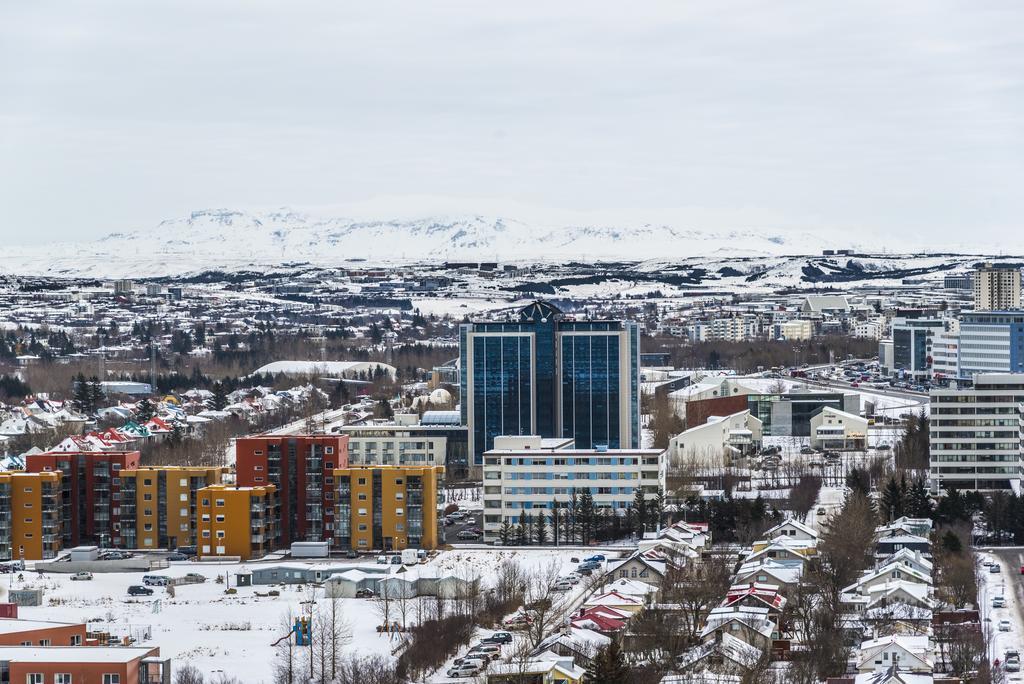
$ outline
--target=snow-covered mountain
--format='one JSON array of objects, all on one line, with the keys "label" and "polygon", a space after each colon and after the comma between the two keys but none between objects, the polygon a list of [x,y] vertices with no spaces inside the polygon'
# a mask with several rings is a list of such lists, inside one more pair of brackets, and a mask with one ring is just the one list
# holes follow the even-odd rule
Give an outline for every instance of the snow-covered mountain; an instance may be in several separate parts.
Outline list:
[{"label": "snow-covered mountain", "polygon": [[286,209],[258,212],[220,209],[197,211],[186,217],[165,221],[151,228],[112,234],[94,242],[16,249],[8,261],[0,263],[0,270],[15,273],[84,275],[100,277],[141,277],[260,267],[303,262],[325,266],[340,265],[353,258],[382,263],[441,260],[513,260],[638,261],[655,258],[671,260],[700,256],[770,256],[819,253],[822,248],[875,247],[850,243],[848,237],[817,233],[774,230],[705,230],[665,225],[542,225],[500,216],[431,216],[422,218],[383,220],[363,220],[310,214]]}]

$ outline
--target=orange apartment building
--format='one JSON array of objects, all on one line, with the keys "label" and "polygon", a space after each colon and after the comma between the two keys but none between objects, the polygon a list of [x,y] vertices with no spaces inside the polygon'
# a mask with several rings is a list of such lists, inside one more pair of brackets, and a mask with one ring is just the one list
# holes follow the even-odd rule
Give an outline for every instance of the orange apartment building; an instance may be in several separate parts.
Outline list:
[{"label": "orange apartment building", "polygon": [[206,467],[143,466],[136,469],[120,471],[121,483],[121,496],[117,512],[119,520],[114,532],[119,532],[123,548],[136,549],[175,549],[179,547],[198,545],[197,519],[199,490],[220,483],[227,468]]},{"label": "orange apartment building", "polygon": [[198,537],[197,552],[200,558],[218,556],[237,557],[243,560],[261,557],[278,546],[279,540],[278,522],[280,514],[276,487],[272,485],[253,487],[218,484],[203,488],[197,492],[198,501],[197,516]]},{"label": "orange apartment building", "polygon": [[272,435],[240,438],[236,442],[236,480],[238,485],[256,487],[272,484],[277,487],[281,510],[280,529],[281,543],[286,546],[295,541],[317,541],[330,540],[334,535],[334,506],[333,469],[348,467],[348,435]]},{"label": "orange apartment building", "polygon": [[68,548],[88,543],[104,547],[123,547],[125,542],[120,535],[119,514],[115,511],[119,509],[121,481],[120,471],[138,468],[140,456],[139,451],[112,451],[108,452],[51,452],[27,455],[25,469],[30,472],[61,472],[62,505],[61,518],[63,524],[64,546]]},{"label": "orange apartment building", "polygon": [[7,682],[22,684],[172,684],[170,660],[161,658],[158,648],[138,647],[0,646],[0,672],[8,672]]},{"label": "orange apartment building", "polygon": [[0,473],[0,560],[37,560],[54,558],[63,547],[61,519],[61,474],[57,472],[32,473],[13,471]]},{"label": "orange apartment building", "polygon": [[388,551],[409,548],[434,549],[438,545],[437,502],[439,483],[443,480],[444,466],[389,466],[359,465],[333,470],[333,477],[335,484],[335,544],[337,548],[362,550],[379,549]]}]

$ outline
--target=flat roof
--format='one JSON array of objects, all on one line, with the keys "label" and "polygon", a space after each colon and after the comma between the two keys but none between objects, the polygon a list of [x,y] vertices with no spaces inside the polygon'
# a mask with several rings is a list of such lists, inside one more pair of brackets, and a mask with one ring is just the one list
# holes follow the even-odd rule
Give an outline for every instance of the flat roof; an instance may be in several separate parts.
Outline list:
[{"label": "flat roof", "polygon": [[80,626],[85,627],[85,623],[73,623],[38,620],[32,620],[16,618],[0,618],[0,634],[7,634],[52,628]]},{"label": "flat roof", "polygon": [[112,647],[90,646],[0,646],[0,662],[70,663],[128,663],[147,656],[156,649],[147,647]]}]

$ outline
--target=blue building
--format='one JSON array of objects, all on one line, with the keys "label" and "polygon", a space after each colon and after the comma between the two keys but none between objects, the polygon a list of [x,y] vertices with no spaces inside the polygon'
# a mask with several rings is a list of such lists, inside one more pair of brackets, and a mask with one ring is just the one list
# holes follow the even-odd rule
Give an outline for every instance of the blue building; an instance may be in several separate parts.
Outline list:
[{"label": "blue building", "polygon": [[602,445],[612,449],[640,447],[639,404],[640,360],[638,325],[620,321],[579,321],[570,319],[548,302],[535,302],[520,310],[513,320],[462,324],[460,334],[461,419],[469,427],[468,446],[474,465],[482,465],[482,453],[492,448],[495,435],[535,435],[573,439],[580,450]]},{"label": "blue building", "polygon": [[961,317],[959,341],[959,361],[960,377],[969,379],[979,373],[1017,373],[1024,372],[1024,311],[974,311],[963,313]]}]

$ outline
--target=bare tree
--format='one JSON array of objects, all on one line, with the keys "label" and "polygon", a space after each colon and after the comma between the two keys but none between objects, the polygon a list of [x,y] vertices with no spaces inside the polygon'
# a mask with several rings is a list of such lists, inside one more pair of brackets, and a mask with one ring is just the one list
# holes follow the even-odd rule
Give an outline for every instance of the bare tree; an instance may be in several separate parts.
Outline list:
[{"label": "bare tree", "polygon": [[288,634],[275,644],[276,653],[273,667],[274,679],[275,684],[297,684],[299,680],[299,667],[296,661],[297,649],[293,632],[295,620],[296,619],[290,608],[281,619],[280,627]]},{"label": "bare tree", "polygon": [[682,624],[683,632],[691,643],[695,641],[708,612],[721,601],[729,586],[731,571],[724,557],[713,556],[697,561],[688,562],[683,557],[669,558],[661,585],[662,599],[664,603],[676,605],[680,610],[683,620]]},{"label": "bare tree", "polygon": [[558,581],[560,570],[559,561],[553,560],[546,565],[538,568],[534,572],[527,574],[526,591],[526,608],[530,611],[531,619],[527,632],[531,645],[535,647],[545,638],[561,617],[562,610],[565,594],[555,591],[554,588]]},{"label": "bare tree", "polygon": [[193,665],[189,663],[185,663],[175,668],[174,679],[174,684],[204,684],[204,678],[201,672]]}]

